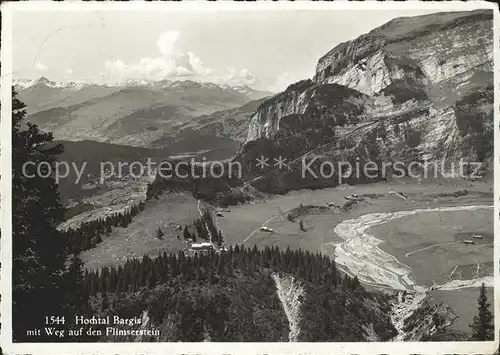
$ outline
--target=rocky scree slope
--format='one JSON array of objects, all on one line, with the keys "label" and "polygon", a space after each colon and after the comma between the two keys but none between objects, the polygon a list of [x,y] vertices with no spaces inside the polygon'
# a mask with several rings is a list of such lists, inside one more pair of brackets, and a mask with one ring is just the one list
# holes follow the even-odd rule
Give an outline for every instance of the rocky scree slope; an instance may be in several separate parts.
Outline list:
[{"label": "rocky scree slope", "polygon": [[[493,146],[493,15],[490,10],[466,12],[440,13],[422,16],[398,18],[354,40],[340,44],[319,59],[313,80],[305,80],[292,85],[260,105],[250,120],[246,142],[235,158],[244,164],[247,180],[262,176],[254,186],[270,192],[284,192],[291,189],[333,186],[338,183],[337,172],[327,179],[310,176],[305,179],[300,176],[301,157],[306,155],[306,161],[317,158],[313,166],[315,172],[322,161],[378,162],[443,161],[447,164],[463,161],[491,162]],[[263,171],[255,167],[255,158],[261,155],[272,158],[282,155],[288,159],[287,163],[293,162],[286,171],[269,168]],[[343,180],[352,183],[374,180],[361,176]]]},{"label": "rocky scree slope", "polygon": [[293,277],[281,277],[277,274],[273,274],[273,279],[276,284],[277,294],[283,307],[286,316],[289,323],[290,332],[289,333],[289,342],[296,342],[300,333],[300,299],[304,297],[304,291],[300,284],[294,283]]}]

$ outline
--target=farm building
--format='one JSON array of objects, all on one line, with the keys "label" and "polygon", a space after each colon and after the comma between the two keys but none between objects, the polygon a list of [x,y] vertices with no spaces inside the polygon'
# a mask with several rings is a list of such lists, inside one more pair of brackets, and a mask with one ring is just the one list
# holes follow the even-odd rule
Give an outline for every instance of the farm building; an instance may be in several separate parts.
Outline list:
[{"label": "farm building", "polygon": [[478,239],[483,239],[483,236],[481,235],[473,235],[473,238]]},{"label": "farm building", "polygon": [[202,251],[213,250],[213,247],[211,243],[205,242],[203,243],[195,243],[191,244],[190,248],[195,251]]},{"label": "farm building", "polygon": [[474,241],[472,240],[464,240],[464,243],[467,244],[474,244]]}]

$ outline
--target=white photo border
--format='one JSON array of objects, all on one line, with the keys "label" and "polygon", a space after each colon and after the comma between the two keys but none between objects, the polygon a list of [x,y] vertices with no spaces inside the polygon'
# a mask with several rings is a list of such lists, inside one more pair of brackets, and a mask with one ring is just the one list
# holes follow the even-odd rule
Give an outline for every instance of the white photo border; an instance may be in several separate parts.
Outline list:
[{"label": "white photo border", "polygon": [[78,343],[12,343],[12,244],[11,191],[12,187],[11,174],[11,129],[12,45],[12,13],[20,11],[39,12],[70,11],[210,11],[241,11],[338,10],[362,10],[369,11],[406,10],[410,9],[423,10],[447,11],[489,9],[493,11],[494,35],[494,143],[494,237],[494,284],[498,285],[499,271],[499,248],[500,182],[499,103],[500,94],[498,65],[495,61],[500,60],[499,35],[499,13],[497,4],[481,1],[470,1],[422,2],[418,1],[392,2],[367,1],[361,2],[334,1],[330,2],[318,1],[272,1],[241,2],[227,1],[195,1],[165,2],[61,2],[43,1],[5,2],[1,4],[2,20],[1,43],[1,77],[0,98],[1,104],[0,137],[0,176],[1,216],[0,223],[2,234],[0,240],[2,265],[1,270],[1,286],[2,300],[0,305],[2,330],[0,340],[3,352],[7,354],[34,354],[38,355],[79,354],[242,354],[393,354],[493,354],[498,348],[500,325],[499,287],[494,289],[495,340],[483,342],[356,342],[345,343],[327,342],[308,343],[304,342],[290,343],[150,343]]}]

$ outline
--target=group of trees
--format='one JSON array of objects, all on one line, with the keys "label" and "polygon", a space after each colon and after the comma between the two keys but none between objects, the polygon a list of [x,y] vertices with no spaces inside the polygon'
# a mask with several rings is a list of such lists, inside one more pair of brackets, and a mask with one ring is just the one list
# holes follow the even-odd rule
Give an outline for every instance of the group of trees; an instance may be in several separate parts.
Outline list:
[{"label": "group of trees", "polygon": [[[117,315],[130,318],[141,314],[146,311],[155,328],[161,331],[159,338],[149,338],[148,341],[288,341],[289,324],[276,291],[276,284],[273,275],[293,275],[297,283],[306,289],[307,297],[314,305],[307,303],[305,294],[299,301],[307,306],[301,316],[304,322],[301,326],[303,336],[314,341],[325,341],[345,337],[349,332],[349,339],[362,341],[364,329],[360,324],[373,323],[380,325],[377,329],[391,328],[385,308],[380,314],[373,314],[378,304],[371,294],[365,291],[356,278],[342,276],[331,259],[321,254],[300,250],[281,250],[275,246],[262,249],[235,246],[225,252],[187,256],[182,253],[164,253],[155,258],[145,256],[141,259],[134,259],[121,266],[86,272],[84,278],[84,294],[90,294],[90,304],[95,315]],[[112,341],[134,341],[134,339],[117,338]]]},{"label": "group of trees", "polygon": [[[214,221],[212,213],[208,210],[205,210],[199,222],[196,222],[200,225],[196,229],[200,231],[203,230],[205,235],[204,239],[209,240],[213,243],[218,245],[222,245],[223,241],[222,235],[222,231],[217,227]],[[204,225],[205,228],[200,228]]]},{"label": "group of trees", "polygon": [[314,254],[307,251],[289,249],[282,251],[275,247],[259,250],[255,246],[251,249],[240,246],[230,247],[227,252],[206,254],[196,254],[192,257],[185,256],[182,251],[170,254],[164,253],[155,258],[151,258],[146,255],[141,260],[137,259],[128,260],[123,266],[109,267],[94,271],[85,271],[84,282],[87,293],[94,296],[101,292],[110,293],[134,292],[144,287],[150,288],[174,280],[179,280],[183,282],[196,281],[202,283],[215,284],[225,277],[235,277],[239,275],[250,275],[256,272],[278,272],[295,275],[296,278],[313,282],[317,284],[338,285],[351,290],[363,290],[357,278],[341,277],[331,259],[319,253]]},{"label": "group of trees", "polygon": [[77,228],[69,228],[66,230],[61,232],[68,241],[69,252],[76,253],[94,248],[98,244],[102,242],[102,236],[111,234],[112,227],[120,227],[125,228],[131,223],[133,218],[143,210],[145,206],[143,202],[141,202],[122,212],[115,213],[106,217],[81,223]]},{"label": "group of trees", "polygon": [[146,255],[141,260],[137,259],[128,260],[123,266],[109,267],[94,271],[85,271],[85,284],[88,294],[93,295],[104,292],[110,293],[133,292],[143,287],[151,288],[175,279],[190,281],[194,280],[211,284],[217,283],[222,277],[233,277],[238,274],[247,275],[257,272],[261,272],[265,269],[294,275],[298,278],[321,284],[335,285],[340,284],[351,290],[362,288],[357,278],[340,277],[333,261],[321,254],[313,254],[307,251],[297,250],[293,251],[289,249],[282,251],[275,247],[258,250],[255,246],[252,250],[241,246],[230,247],[228,252],[208,254],[196,254],[192,257],[188,257],[181,251],[176,254],[170,254],[164,253],[153,259]]},{"label": "group of trees", "polygon": [[[192,226],[185,225],[182,231],[182,236],[185,240],[189,240],[195,242],[199,239],[210,241],[215,244],[221,246],[223,242],[222,232],[216,225],[213,219],[211,212],[207,210],[203,214],[200,218],[195,219],[192,224]],[[156,233],[159,235],[159,232]]]},{"label": "group of trees", "polygon": [[[142,337],[141,341],[159,342],[248,341],[287,341],[289,329],[287,319],[277,294],[274,282],[270,277],[255,272],[252,276],[226,277],[221,281],[213,284],[206,282],[188,281],[181,278],[171,279],[153,288],[144,287],[135,292],[113,293],[102,293],[90,299],[96,316],[118,315],[125,318],[135,317],[146,312],[151,323],[140,327],[159,329],[159,336]],[[118,336],[92,340],[121,342],[126,341],[138,341],[138,337],[122,337]]]},{"label": "group of trees", "polygon": [[[52,143],[52,134],[41,132],[36,125],[23,122],[26,114],[25,106],[18,98],[13,90],[12,97],[12,268],[12,292],[13,340],[26,342],[41,341],[55,342],[65,340],[56,336],[46,336],[35,339],[27,334],[27,330],[45,327],[45,317],[49,315],[65,316],[69,317],[77,311],[84,315],[87,299],[79,293],[83,284],[82,263],[77,255],[71,255],[70,247],[64,235],[56,227],[64,220],[64,209],[60,202],[57,184],[53,178],[44,178],[49,170],[49,165],[54,164],[57,156],[64,149],[61,145]],[[36,170],[37,166],[42,170],[39,175]],[[25,166],[26,161],[35,164]]]},{"label": "group of trees", "polygon": [[454,112],[456,119],[456,124],[463,139],[462,146],[467,148],[469,154],[476,153],[469,158],[482,162],[492,156],[493,152],[494,133],[493,126],[490,122],[493,122],[493,111],[484,109],[483,107],[488,107],[493,100],[494,95],[493,86],[489,85],[487,87],[473,92],[463,97],[454,104]]},{"label": "group of trees", "polygon": [[255,272],[272,271],[295,275],[298,279],[306,280],[320,284],[336,285],[341,284],[344,288],[353,290],[362,289],[357,278],[341,277],[335,266],[335,262],[321,254],[313,254],[307,251],[297,250],[293,251],[289,249],[282,251],[275,247],[259,250],[255,246],[251,249],[240,246],[230,247],[227,252],[207,254],[196,254],[192,257],[185,256],[183,252],[169,254],[164,253],[155,258],[151,258],[146,255],[141,260],[135,259],[128,260],[123,266],[109,267],[94,271],[85,271],[84,283],[88,294],[95,296],[99,293],[111,293],[134,292],[143,287],[151,288],[161,284],[175,280],[206,282],[212,284],[219,282],[220,278],[254,274]]},{"label": "group of trees", "polygon": [[230,166],[234,163],[230,161],[219,162],[215,165],[195,163],[193,166],[191,162],[185,161],[186,164],[178,164],[178,161],[172,161],[172,164],[176,165],[180,168],[178,172],[169,178],[157,174],[154,180],[148,184],[146,194],[147,200],[157,198],[163,193],[167,191],[187,191],[193,194],[194,198],[217,203],[222,206],[234,205],[248,201],[251,197],[241,192],[241,189],[234,188],[243,184],[238,175],[238,169]]}]

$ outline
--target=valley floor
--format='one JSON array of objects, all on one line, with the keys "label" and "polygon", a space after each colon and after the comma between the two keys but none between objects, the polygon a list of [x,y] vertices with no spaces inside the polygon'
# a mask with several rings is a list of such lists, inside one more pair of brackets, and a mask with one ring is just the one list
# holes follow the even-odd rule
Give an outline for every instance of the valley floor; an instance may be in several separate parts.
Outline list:
[{"label": "valley floor", "polygon": [[[87,268],[96,269],[105,266],[115,266],[125,263],[127,259],[140,258],[146,254],[154,257],[163,252],[173,252],[184,249],[186,246],[182,238],[182,231],[177,227],[191,224],[199,215],[196,200],[188,194],[182,193],[172,193],[172,194],[148,201],[145,209],[125,228],[118,227],[114,228],[110,236],[103,237],[103,241],[95,248],[82,252],[81,257]],[[155,237],[159,227],[164,234],[163,241]]]},{"label": "valley floor", "polygon": [[[457,288],[453,280],[467,280],[474,279],[491,281],[493,272],[493,184],[488,182],[467,182],[460,180],[424,180],[398,179],[387,182],[354,186],[345,185],[321,190],[302,190],[244,205],[233,206],[216,220],[227,245],[241,244],[260,247],[275,245],[283,250],[289,247],[324,253],[335,258],[338,265],[351,275],[357,275],[366,286],[387,289],[411,290],[426,293],[426,299],[439,300],[450,306],[458,317],[452,326],[466,332],[476,308],[477,283],[473,287]],[[178,237],[177,225],[191,224],[199,215],[196,200],[187,194],[162,195],[159,200],[153,200],[134,220],[127,228],[115,228],[112,234],[94,249],[83,253],[83,259],[89,268],[120,264],[128,258],[149,254],[155,256],[162,251],[172,252],[184,249],[186,245]],[[367,220],[368,225],[347,226],[348,235],[354,230],[369,233],[369,241],[357,238],[348,241],[338,227],[347,221],[361,221],[371,214],[383,214],[387,216],[374,223]],[[344,206],[347,197],[354,194],[366,197],[348,208],[331,206]],[[165,231],[165,240],[155,240],[154,233],[159,226]],[[467,246],[463,241],[479,234],[484,237]],[[408,211],[431,209],[425,213],[414,213]],[[433,290],[438,285],[447,284],[451,286]],[[349,243],[361,243],[357,246],[346,248]],[[466,195],[454,194],[467,189]],[[289,213],[294,214],[294,221],[289,220]],[[265,225],[272,231],[260,230]],[[402,212],[396,219],[393,214]]]}]

